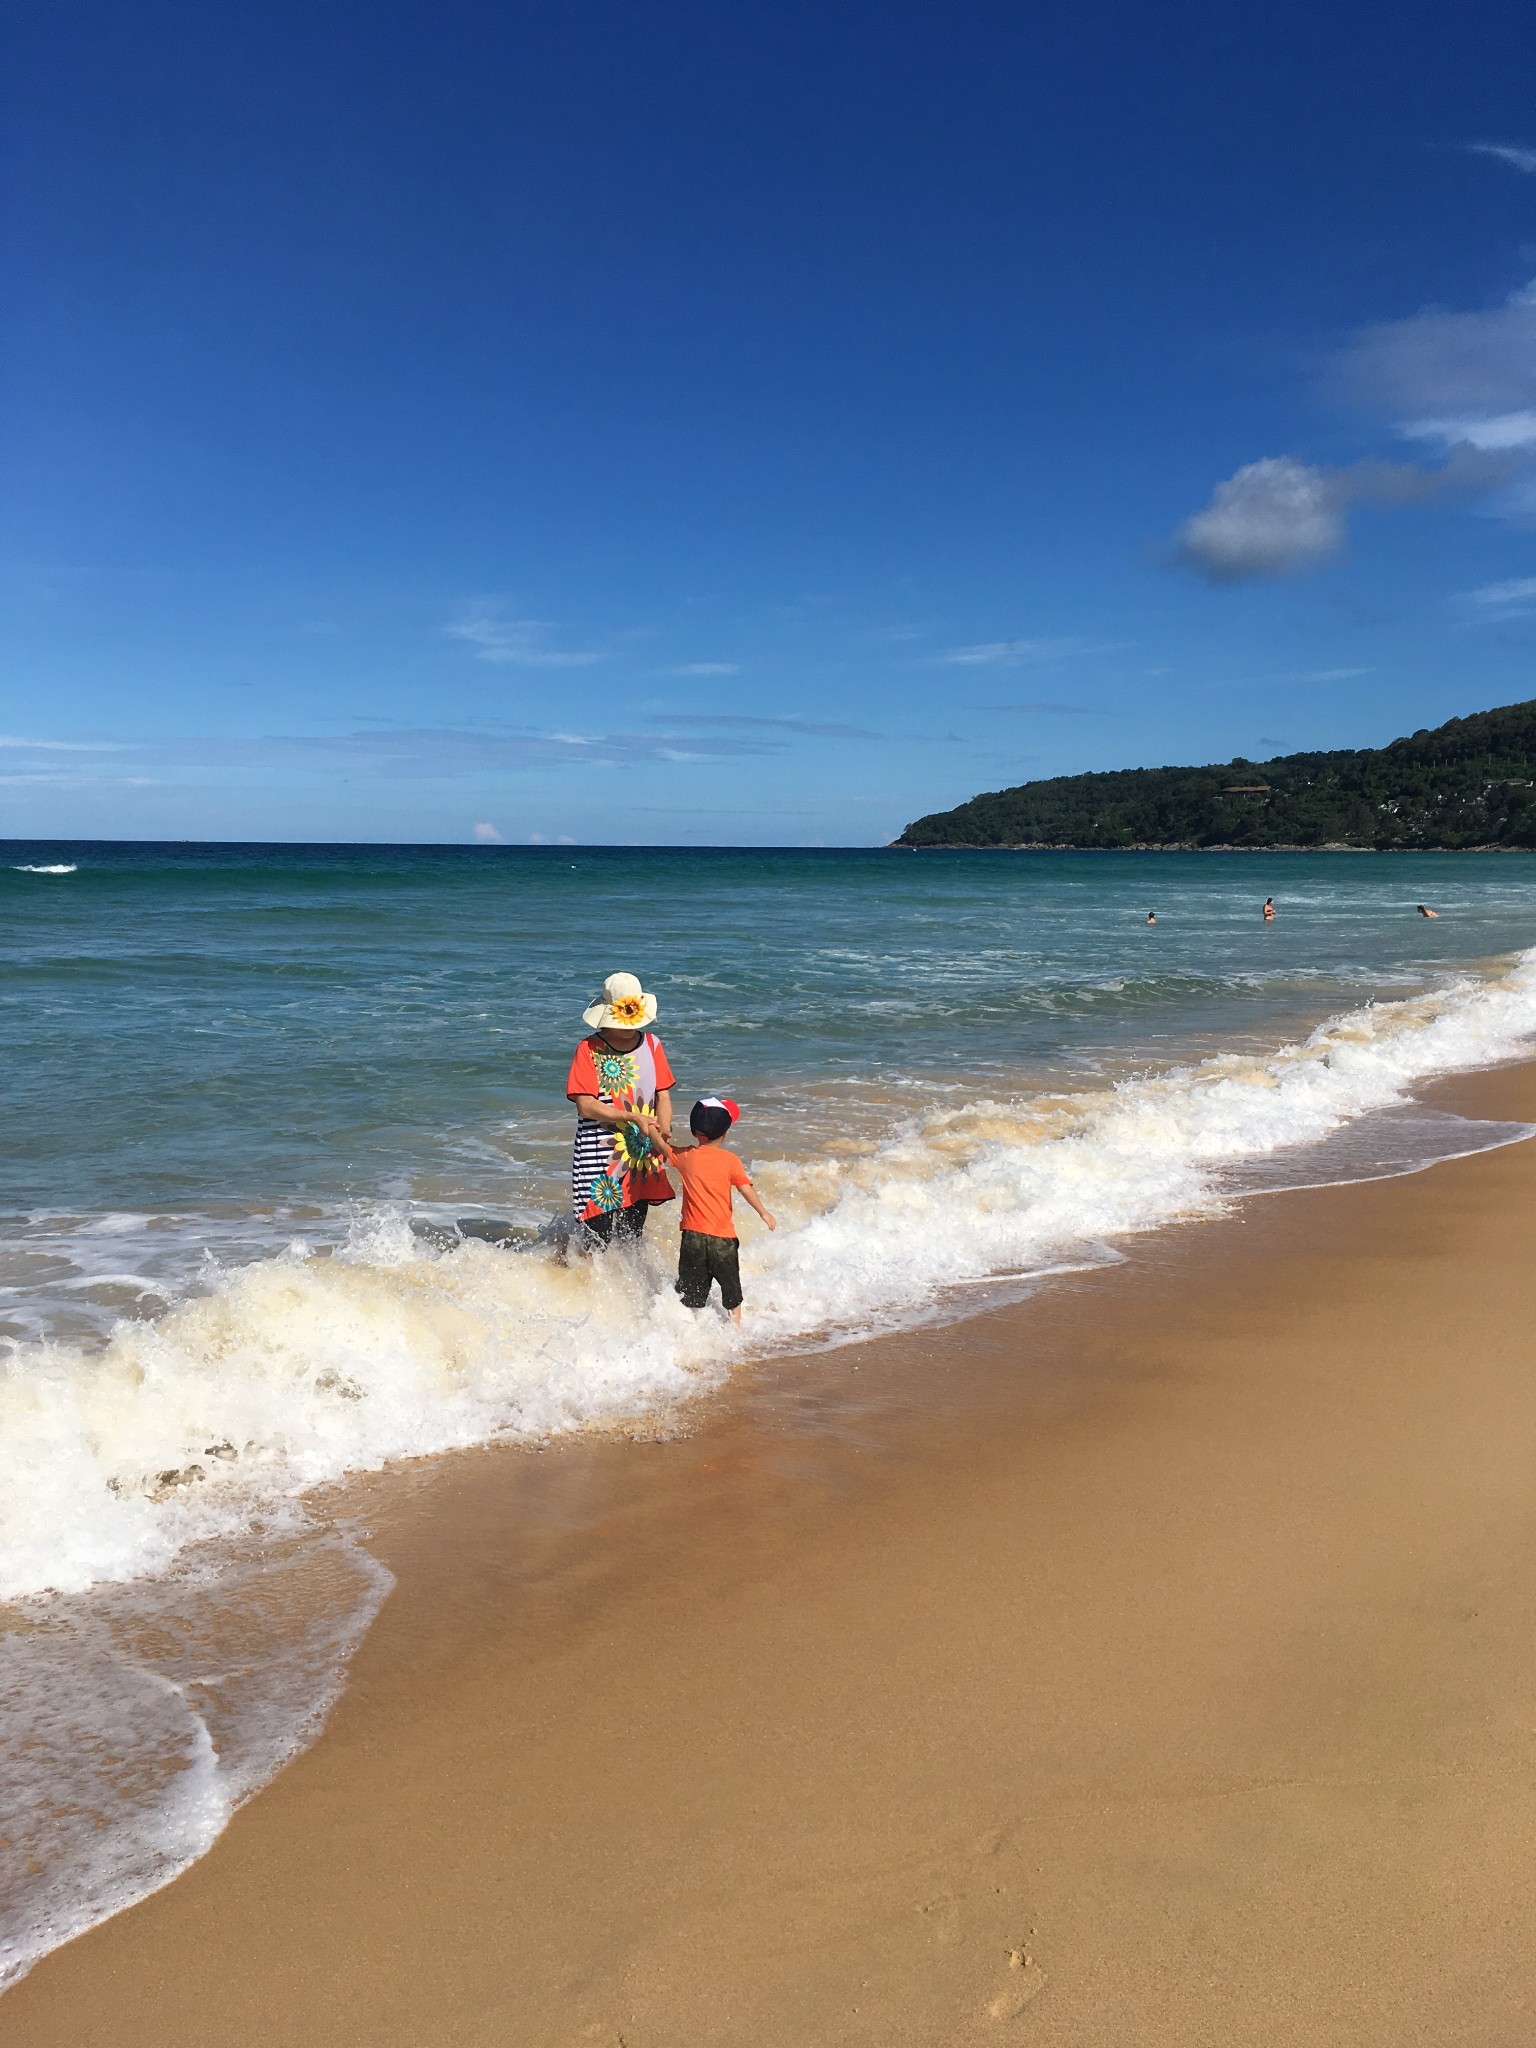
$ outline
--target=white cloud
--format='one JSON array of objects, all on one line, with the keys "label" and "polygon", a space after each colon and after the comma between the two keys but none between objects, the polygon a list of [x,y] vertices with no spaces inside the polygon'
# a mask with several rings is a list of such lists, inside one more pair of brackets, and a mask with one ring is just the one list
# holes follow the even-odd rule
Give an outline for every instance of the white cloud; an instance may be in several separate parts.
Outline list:
[{"label": "white cloud", "polygon": [[1176,560],[1217,584],[1279,576],[1319,565],[1341,553],[1345,540],[1344,503],[1335,475],[1289,457],[1270,457],[1245,465],[1214,489],[1210,503],[1183,523],[1176,536]]},{"label": "white cloud", "polygon": [[1476,449],[1463,442],[1451,448],[1439,468],[1367,458],[1341,469],[1307,464],[1288,456],[1266,458],[1244,466],[1216,487],[1209,504],[1182,524],[1174,538],[1174,561],[1218,584],[1273,578],[1316,568],[1342,553],[1347,538],[1346,513],[1351,505],[1369,503],[1400,508],[1485,491],[1511,474],[1509,454]]},{"label": "white cloud", "polygon": [[1507,580],[1462,593],[1461,601],[1485,617],[1498,618],[1524,615],[1536,610],[1536,577]]},{"label": "white cloud", "polygon": [[606,659],[605,651],[592,649],[564,649],[551,645],[548,637],[558,629],[549,621],[526,619],[510,620],[502,618],[493,607],[483,605],[470,608],[444,629],[449,637],[464,641],[473,648],[478,659],[492,663],[538,668],[563,669],[586,667]]},{"label": "white cloud", "polygon": [[988,712],[1037,716],[1067,716],[1090,715],[1084,707],[1049,701],[1028,701],[1030,702],[998,703],[976,706],[977,709]]},{"label": "white cloud", "polygon": [[684,713],[651,714],[649,723],[675,728],[682,727],[691,732],[701,727],[727,731],[739,729],[789,732],[806,736],[864,740],[878,740],[884,735],[852,724],[808,721],[800,718],[741,714],[698,714]]},{"label": "white cloud", "polygon": [[1360,330],[1336,359],[1330,381],[1345,397],[1391,417],[1405,433],[1418,438],[1461,440],[1488,447],[1523,445],[1530,437],[1523,424],[1536,409],[1536,283],[1513,294],[1502,306],[1463,313],[1432,307],[1401,320],[1382,323]]},{"label": "white cloud", "polygon": [[1111,651],[1108,647],[1088,645],[1074,638],[1040,639],[1018,638],[959,647],[936,658],[948,665],[979,666],[1022,666],[1097,652]]},{"label": "white cloud", "polygon": [[158,778],[135,776],[79,775],[38,771],[31,773],[0,774],[0,784],[10,787],[54,787],[115,789],[129,787],[160,787]]},{"label": "white cloud", "polygon": [[[388,778],[473,778],[542,766],[627,767],[641,762],[676,759],[680,735],[645,731],[553,732],[540,729],[482,725],[461,727],[388,728],[323,735],[184,739],[155,742],[153,751],[167,761],[195,768],[246,768],[266,764],[298,766],[317,773]],[[688,758],[736,758],[780,751],[786,741],[766,731],[733,729],[727,721],[703,721],[710,729],[687,738]]]},{"label": "white cloud", "polygon": [[1510,451],[1536,446],[1536,410],[1524,409],[1484,416],[1468,415],[1438,419],[1433,418],[1404,422],[1400,430],[1409,438],[1437,442],[1447,448],[1459,445],[1486,451]]},{"label": "white cloud", "polygon": [[473,825],[473,837],[476,842],[482,844],[495,845],[504,844],[503,835],[493,823],[481,822]]},{"label": "white cloud", "polygon": [[32,749],[53,752],[101,753],[133,750],[126,742],[70,742],[0,734],[0,749]]},{"label": "white cloud", "polygon": [[1489,143],[1483,142],[1466,145],[1470,152],[1499,160],[1525,174],[1536,175],[1536,149],[1518,145]]},{"label": "white cloud", "polygon": [[1334,682],[1352,679],[1371,673],[1371,669],[1367,667],[1339,667],[1309,671],[1293,672],[1277,679],[1282,682],[1297,684],[1310,684]]},{"label": "white cloud", "polygon": [[[1443,458],[1435,465],[1366,460],[1338,469],[1279,455],[1248,464],[1215,487],[1210,503],[1180,526],[1174,542],[1174,560],[1217,584],[1280,576],[1319,566],[1344,551],[1348,508],[1361,503],[1401,507],[1497,491],[1490,508],[1506,517],[1528,518],[1536,503],[1536,288],[1534,281],[1496,307],[1466,312],[1436,307],[1360,329],[1334,357],[1327,379],[1334,393],[1383,418],[1403,438],[1433,445]],[[1469,146],[1536,174],[1536,150],[1501,143]]]},{"label": "white cloud", "polygon": [[701,661],[676,666],[668,672],[679,677],[698,676],[729,676],[741,673],[740,664],[732,662],[710,661]]}]

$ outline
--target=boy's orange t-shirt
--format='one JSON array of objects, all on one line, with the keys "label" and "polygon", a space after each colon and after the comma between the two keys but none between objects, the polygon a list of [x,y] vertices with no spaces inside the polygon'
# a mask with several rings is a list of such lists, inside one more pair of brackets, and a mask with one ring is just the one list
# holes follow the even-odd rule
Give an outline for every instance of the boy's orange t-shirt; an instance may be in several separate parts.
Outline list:
[{"label": "boy's orange t-shirt", "polygon": [[680,1229],[723,1238],[736,1237],[732,1207],[732,1188],[751,1185],[751,1178],[739,1157],[718,1142],[675,1152],[672,1161],[683,1182]]}]

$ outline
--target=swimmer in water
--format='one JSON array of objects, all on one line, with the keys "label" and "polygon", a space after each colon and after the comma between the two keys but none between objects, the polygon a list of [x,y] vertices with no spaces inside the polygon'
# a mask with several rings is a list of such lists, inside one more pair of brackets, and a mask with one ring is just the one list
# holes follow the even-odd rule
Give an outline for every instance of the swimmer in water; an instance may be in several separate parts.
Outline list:
[{"label": "swimmer in water", "polygon": [[1438,917],[1438,912],[1421,904],[1416,906],[1419,915],[1424,918],[1433,919]]},{"label": "swimmer in water", "polygon": [[1148,926],[1156,925],[1157,920],[1155,911],[1149,911],[1145,921]]},{"label": "swimmer in water", "polygon": [[1274,897],[1269,897],[1264,902],[1262,914],[1265,922],[1274,921],[1275,915]]}]

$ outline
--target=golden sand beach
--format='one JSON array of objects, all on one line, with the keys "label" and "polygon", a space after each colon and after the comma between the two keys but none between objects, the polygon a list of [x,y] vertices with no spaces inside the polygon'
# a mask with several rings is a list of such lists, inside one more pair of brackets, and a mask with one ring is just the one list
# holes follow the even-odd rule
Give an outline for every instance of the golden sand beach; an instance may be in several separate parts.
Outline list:
[{"label": "golden sand beach", "polygon": [[[755,1369],[675,1437],[446,1458],[361,1489],[374,1547],[400,1579],[324,1737],[238,1816],[210,1855],[169,1888],[49,1957],[0,2004],[5,2048],[915,2048],[1014,2042],[1073,2048],[1520,2048],[1536,2038],[1536,1946],[1529,1897],[1536,1829],[1536,1147],[1526,1143],[1390,1181],[1255,1199],[1227,1219],[1136,1241],[1127,1265],[1053,1283],[1031,1301],[959,1324]],[[1434,1098],[1476,1114],[1536,1120],[1536,1066],[1443,1083]]]}]

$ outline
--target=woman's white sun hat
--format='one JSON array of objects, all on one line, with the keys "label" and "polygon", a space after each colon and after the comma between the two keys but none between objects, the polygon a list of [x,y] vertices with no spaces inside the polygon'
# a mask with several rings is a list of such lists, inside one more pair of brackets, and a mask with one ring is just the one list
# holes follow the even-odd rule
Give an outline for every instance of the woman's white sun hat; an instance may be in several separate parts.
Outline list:
[{"label": "woman's white sun hat", "polygon": [[609,975],[604,982],[602,996],[582,1012],[585,1023],[593,1029],[645,1029],[656,1019],[658,1007],[655,995],[643,991],[640,980],[632,974],[619,972]]}]

